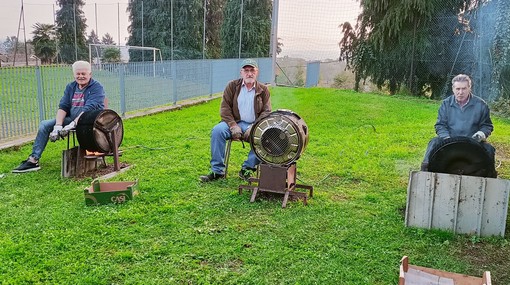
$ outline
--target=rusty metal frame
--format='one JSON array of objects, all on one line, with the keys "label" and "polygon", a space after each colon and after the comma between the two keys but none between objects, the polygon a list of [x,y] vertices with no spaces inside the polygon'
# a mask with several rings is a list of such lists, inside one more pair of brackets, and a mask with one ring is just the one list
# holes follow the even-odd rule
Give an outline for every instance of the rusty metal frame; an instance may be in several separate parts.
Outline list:
[{"label": "rusty metal frame", "polygon": [[[240,185],[238,189],[241,195],[243,190],[247,190],[252,191],[251,195],[250,202],[254,202],[258,193],[261,192],[267,192],[280,194],[284,195],[282,204],[282,208],[286,207],[289,197],[302,198],[304,205],[307,205],[307,199],[313,197],[313,186],[298,184],[296,182],[296,163],[293,163],[287,166],[279,166],[263,163],[259,165],[260,173],[258,178],[250,178],[247,185]],[[296,190],[298,189],[302,189],[309,190],[306,192],[301,192]],[[257,185],[253,185],[254,182]]]}]

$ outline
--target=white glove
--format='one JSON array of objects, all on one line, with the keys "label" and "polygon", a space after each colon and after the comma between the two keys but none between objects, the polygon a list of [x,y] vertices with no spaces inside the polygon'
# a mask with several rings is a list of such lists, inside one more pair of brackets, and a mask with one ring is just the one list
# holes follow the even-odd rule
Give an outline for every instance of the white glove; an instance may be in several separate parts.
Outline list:
[{"label": "white glove", "polygon": [[479,142],[486,141],[486,137],[484,133],[481,131],[479,131],[475,133],[472,137],[474,139],[478,141]]},{"label": "white glove", "polygon": [[62,129],[60,132],[61,136],[66,136],[69,132],[71,130],[75,129],[76,125],[75,121],[73,119],[73,121],[64,127]]},{"label": "white glove", "polygon": [[64,128],[60,125],[55,125],[52,132],[50,133],[49,137],[52,143],[59,139],[59,135],[60,131]]}]

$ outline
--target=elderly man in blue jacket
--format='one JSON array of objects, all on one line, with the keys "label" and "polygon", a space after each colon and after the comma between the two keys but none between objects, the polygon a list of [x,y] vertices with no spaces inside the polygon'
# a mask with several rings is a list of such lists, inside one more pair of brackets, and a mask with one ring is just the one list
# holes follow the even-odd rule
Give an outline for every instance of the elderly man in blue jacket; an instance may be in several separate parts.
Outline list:
[{"label": "elderly man in blue jacket", "polygon": [[38,131],[30,156],[11,172],[16,173],[21,173],[40,170],[39,161],[49,139],[54,142],[63,134],[65,134],[76,127],[79,117],[85,112],[101,109],[104,109],[104,104],[105,94],[103,86],[92,78],[92,72],[90,63],[83,61],[76,61],[72,66],[74,77],[75,80],[67,85],[65,89],[64,94],[60,101],[58,110],[55,119],[41,121]]},{"label": "elderly man in blue jacket", "polygon": [[452,137],[471,137],[479,141],[493,159],[495,155],[495,150],[493,146],[486,142],[487,139],[491,134],[494,128],[491,120],[489,107],[485,101],[471,93],[471,80],[469,76],[463,74],[459,74],[452,79],[452,88],[454,94],[443,100],[438,112],[438,117],[435,126],[437,137],[433,138],[429,143],[421,167],[422,172],[428,170],[430,152],[445,139]]}]

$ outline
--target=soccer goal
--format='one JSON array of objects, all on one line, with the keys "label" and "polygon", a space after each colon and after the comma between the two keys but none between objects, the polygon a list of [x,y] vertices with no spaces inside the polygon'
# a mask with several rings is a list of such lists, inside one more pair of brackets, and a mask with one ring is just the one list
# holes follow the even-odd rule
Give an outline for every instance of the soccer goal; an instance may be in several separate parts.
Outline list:
[{"label": "soccer goal", "polygon": [[[156,63],[159,55],[159,60],[162,64],[162,57],[160,49],[152,47],[129,46],[125,46],[102,44],[89,44],[89,62],[100,70],[116,69],[118,63],[126,63],[135,61],[138,62],[152,62],[152,70],[153,76],[156,76]],[[147,56],[147,61],[144,60],[144,53],[147,51],[152,51],[152,56]],[[134,58],[131,57],[133,49],[141,52],[139,54],[135,54]]]},{"label": "soccer goal", "polygon": [[160,49],[153,47],[127,46],[114,45],[102,44],[89,44],[89,63],[94,64],[101,65],[102,63],[125,62],[130,62],[130,51],[134,50],[145,51],[152,51],[152,59],[151,61],[155,63],[158,59],[159,55],[159,61],[162,61],[162,57]]}]

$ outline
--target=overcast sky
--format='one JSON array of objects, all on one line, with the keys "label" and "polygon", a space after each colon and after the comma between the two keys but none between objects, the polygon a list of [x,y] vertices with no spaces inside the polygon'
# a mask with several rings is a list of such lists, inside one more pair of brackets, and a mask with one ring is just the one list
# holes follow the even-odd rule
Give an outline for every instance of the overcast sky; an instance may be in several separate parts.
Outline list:
[{"label": "overcast sky", "polygon": [[[307,51],[312,54],[304,57],[336,58],[339,52],[338,45],[340,38],[340,30],[338,26],[345,21],[354,21],[359,11],[359,3],[355,0],[279,0],[279,15],[278,36],[284,42],[283,55],[295,56]],[[32,39],[33,24],[38,23],[53,23],[54,13],[59,7],[55,4],[55,0],[0,0],[0,40],[4,41],[7,36],[15,36],[19,33],[20,40],[24,38],[23,22],[20,26],[20,15],[22,3],[24,8],[25,32],[27,40]],[[125,45],[128,35],[128,15],[126,11],[128,0],[85,0],[84,12],[87,20],[87,35],[93,29],[97,31],[100,39],[105,33],[109,33],[117,44]]]}]

